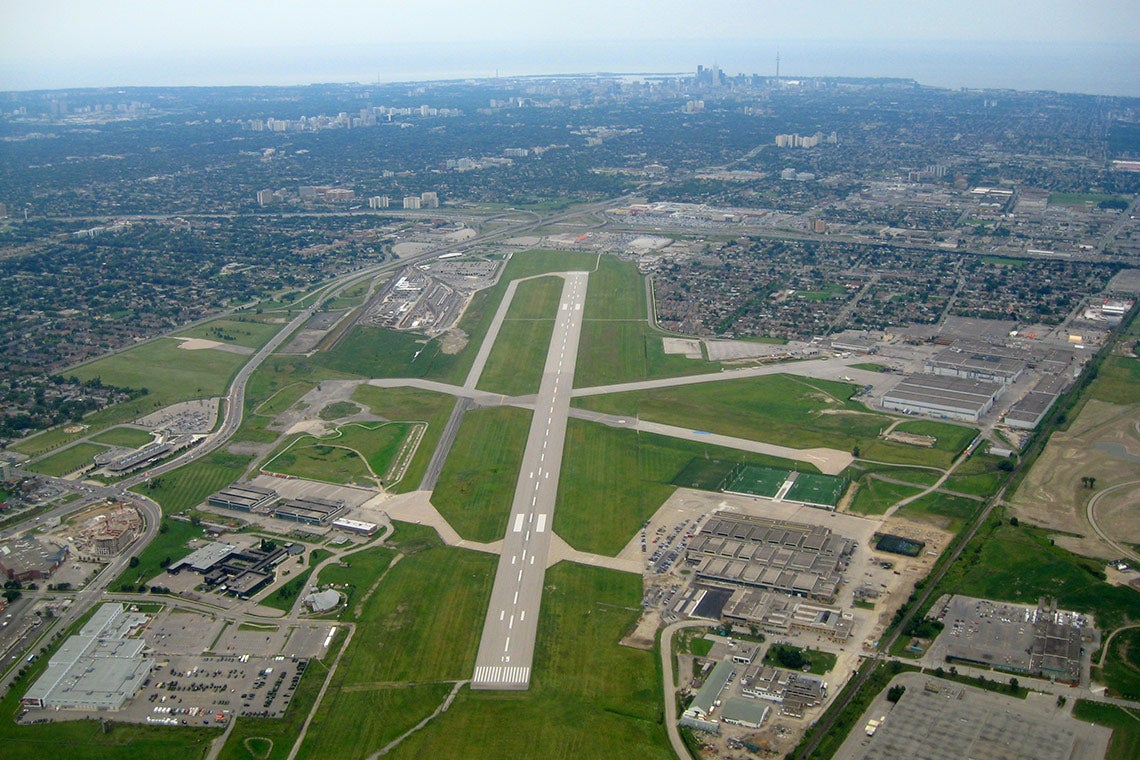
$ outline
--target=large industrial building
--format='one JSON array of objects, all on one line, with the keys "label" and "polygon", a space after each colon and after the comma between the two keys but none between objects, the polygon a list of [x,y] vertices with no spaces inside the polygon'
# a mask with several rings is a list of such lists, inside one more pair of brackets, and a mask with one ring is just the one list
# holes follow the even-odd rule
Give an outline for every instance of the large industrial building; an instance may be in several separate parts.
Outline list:
[{"label": "large industrial building", "polygon": [[341,500],[332,501],[314,498],[296,498],[281,502],[275,509],[273,513],[276,518],[316,525],[326,525],[347,509],[345,502]]},{"label": "large industrial building", "polygon": [[1075,684],[1080,683],[1082,650],[1087,643],[1092,650],[1099,636],[1082,614],[1058,610],[1056,600],[1049,602],[1042,599],[1036,607],[1004,603],[955,595],[936,604],[930,613],[940,617],[945,627],[937,641],[946,661],[977,665]]},{"label": "large industrial building", "polygon": [[1038,426],[1054,403],[1069,385],[1069,378],[1063,375],[1050,375],[1042,378],[1033,389],[1009,408],[1005,415],[1004,423],[1012,428],[1033,429]]},{"label": "large industrial building", "polygon": [[66,561],[69,555],[69,549],[66,544],[60,545],[42,542],[31,535],[0,544],[0,573],[9,581],[27,582],[47,578]]},{"label": "large industrial building", "polygon": [[243,598],[248,598],[275,580],[275,567],[289,555],[286,547],[266,549],[254,547],[242,547],[232,544],[213,542],[198,549],[185,558],[170,565],[167,571],[175,575],[187,567],[201,574],[207,586],[219,588],[229,594]]},{"label": "large industrial building", "polygon": [[821,705],[826,696],[826,684],[821,679],[795,672],[762,664],[756,664],[746,669],[741,677],[741,693],[746,697],[772,702],[781,705],[781,713],[799,718],[806,708]]},{"label": "large industrial building", "polygon": [[723,608],[722,617],[725,622],[739,626],[746,630],[755,627],[768,634],[786,636],[798,633],[809,633],[824,636],[833,641],[843,643],[850,637],[854,621],[854,617],[839,608],[759,589],[742,588],[735,591]]},{"label": "large industrial building", "polygon": [[208,499],[208,504],[228,509],[250,513],[267,506],[277,497],[276,491],[246,483],[232,485],[213,494]]},{"label": "large industrial building", "polygon": [[717,701],[734,672],[732,663],[723,660],[715,665],[699,690],[682,715],[680,725],[698,729],[711,733],[720,733],[719,723],[713,716]]},{"label": "large industrial building", "polygon": [[706,584],[721,587],[746,586],[829,602],[835,598],[856,542],[833,533],[829,528],[767,518],[716,512],[704,525],[691,542],[686,554],[687,563],[694,565],[697,579]]},{"label": "large industrial building", "polygon": [[964,350],[956,347],[945,350],[925,362],[924,368],[926,373],[942,376],[999,383],[1009,385],[1015,382],[1024,371],[1026,366],[1024,360],[987,351]]},{"label": "large industrial building", "polygon": [[67,639],[51,659],[46,671],[27,691],[22,701],[27,707],[88,710],[117,710],[143,686],[152,667],[152,661],[143,657],[144,639],[127,637],[133,630],[147,622],[147,615],[127,612],[121,604],[103,604],[79,633]]},{"label": "large industrial building", "polygon": [[965,379],[949,375],[913,374],[903,379],[895,388],[883,396],[882,405],[884,409],[908,413],[916,413],[961,420],[976,422],[991,409],[1005,386],[991,381]]}]

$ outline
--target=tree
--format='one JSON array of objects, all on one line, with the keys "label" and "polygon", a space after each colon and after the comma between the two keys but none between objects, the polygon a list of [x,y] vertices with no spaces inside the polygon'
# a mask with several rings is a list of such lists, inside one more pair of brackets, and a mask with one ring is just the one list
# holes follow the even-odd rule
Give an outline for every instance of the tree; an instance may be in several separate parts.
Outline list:
[{"label": "tree", "polygon": [[1010,525],[1014,527],[1018,527],[1019,526],[1019,522],[1018,518],[1015,516],[1010,518]]},{"label": "tree", "polygon": [[1015,677],[1011,677],[1009,683],[1010,692],[1015,694],[1018,690],[1019,686],[1019,680]]},{"label": "tree", "polygon": [[133,555],[129,560],[128,566],[133,569],[138,567],[140,563],[139,557]]},{"label": "tree", "polygon": [[887,700],[891,703],[897,703],[901,698],[906,689],[906,687],[900,684],[891,687],[888,691]]},{"label": "tree", "polygon": [[164,521],[160,524],[159,531],[160,534],[164,534],[168,532],[169,528],[168,522]]}]

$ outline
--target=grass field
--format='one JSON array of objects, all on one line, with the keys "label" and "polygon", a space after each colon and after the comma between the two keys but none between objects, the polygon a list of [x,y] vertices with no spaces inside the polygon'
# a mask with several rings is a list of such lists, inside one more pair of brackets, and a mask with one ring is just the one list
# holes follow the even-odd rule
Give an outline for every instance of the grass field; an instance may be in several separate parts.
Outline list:
[{"label": "grass field", "polygon": [[136,587],[147,584],[158,575],[165,573],[166,560],[176,561],[188,555],[191,551],[186,545],[191,539],[200,538],[205,534],[203,529],[188,522],[172,520],[164,520],[162,524],[166,526],[142,552],[137,555],[140,561],[136,568],[127,567],[111,586],[112,590],[120,590],[125,585]]},{"label": "grass field", "polygon": [[267,471],[293,475],[297,477],[334,483],[374,485],[373,476],[381,479],[392,465],[404,442],[414,426],[409,423],[389,422],[385,423],[353,423],[339,427],[334,435],[319,438],[309,435],[302,435],[268,458],[261,468]]},{"label": "grass field", "polygon": [[373,484],[369,471],[359,453],[347,448],[321,443],[305,435],[279,454],[271,458],[261,466],[262,470],[290,475],[300,478],[338,484],[367,486]]},{"label": "grass field", "polygon": [[934,492],[915,500],[898,511],[897,515],[931,523],[956,534],[963,526],[984,504],[980,501],[952,495]]},{"label": "grass field", "polygon": [[1140,359],[1132,357],[1112,356],[1107,359],[1090,388],[1089,397],[1116,404],[1126,405],[1140,402]]},{"label": "grass field", "polygon": [[782,375],[777,375],[580,398],[574,402],[576,406],[623,416],[633,416],[673,425],[800,448],[827,447],[848,450],[859,442],[874,439],[891,418],[869,411],[850,399],[856,388],[848,384]]},{"label": "grass field", "polygon": [[664,354],[661,333],[649,326],[644,277],[638,272],[635,264],[610,256],[602,256],[596,270],[591,274],[587,293],[581,341],[575,375],[575,388],[652,378],[677,376],[717,371],[721,364]]},{"label": "grass field", "polygon": [[867,477],[859,481],[858,489],[850,507],[850,511],[866,515],[876,515],[885,513],[888,508],[902,499],[919,493],[922,489],[919,487],[887,482],[871,477]]},{"label": "grass field", "polygon": [[317,366],[308,357],[286,356],[270,356],[252,375],[247,385],[243,421],[232,440],[265,443],[275,442],[281,434],[267,429],[275,416],[284,412],[292,406],[303,396],[325,380],[346,379],[350,376]]},{"label": "grass field", "polygon": [[1119,627],[1127,622],[1140,622],[1140,615],[1132,589],[1110,585],[1104,581],[1103,561],[1079,557],[1053,545],[1046,532],[1023,525],[1013,527],[1007,520],[998,518],[996,509],[964,551],[959,561],[950,567],[931,599],[935,599],[943,592],[1021,603],[1035,604],[1042,596],[1058,598],[1060,608],[1094,614],[1099,628],[1106,629]]},{"label": "grass field", "polygon": [[997,491],[1010,472],[1002,469],[1002,462],[1009,462],[1004,458],[986,454],[980,448],[943,483],[943,488],[952,491],[981,496],[987,496]]},{"label": "grass field", "polygon": [[331,555],[330,551],[323,549],[315,549],[309,552],[306,563],[302,566],[292,559],[281,565],[280,573],[286,570],[291,571],[292,577],[271,593],[260,600],[258,604],[286,612],[290,611],[298,596],[307,586],[307,582],[313,568],[322,561]]},{"label": "grass field", "polygon": [[833,669],[837,661],[837,656],[833,653],[798,647],[786,644],[772,644],[764,655],[763,662],[768,664],[786,668],[784,657],[797,654],[808,668],[808,672],[815,675],[824,675]]},{"label": "grass field", "polygon": [[1140,756],[1140,711],[1127,709],[1122,707],[1085,700],[1076,700],[1072,713],[1074,718],[1112,728],[1112,737],[1104,760],[1134,760]]},{"label": "grass field", "polygon": [[695,460],[719,460],[737,462],[742,460],[757,464],[807,468],[811,466],[690,441],[601,425],[571,418],[568,422],[566,444],[554,518],[554,530],[575,549],[612,556],[619,552],[643,524],[673,492],[682,472],[696,472]]},{"label": "grass field", "polygon": [[152,434],[146,431],[128,427],[116,427],[104,431],[98,435],[92,436],[91,440],[98,443],[129,448],[138,448],[151,443],[154,438]]},{"label": "grass field", "polygon": [[531,411],[508,407],[470,410],[465,414],[454,445],[445,463],[432,497],[432,502],[458,533],[466,539],[487,542],[498,540],[505,534],[532,415]]},{"label": "grass field", "polygon": [[231,454],[223,450],[213,452],[205,457],[152,480],[149,486],[143,484],[132,489],[153,499],[162,506],[165,515],[173,514],[204,501],[210,494],[233,483],[241,476],[252,458],[244,456]]},{"label": "grass field", "polygon": [[1095,193],[1065,192],[1053,192],[1049,194],[1048,205],[1071,205],[1076,206],[1095,205],[1103,201],[1123,201],[1127,202],[1127,198],[1115,195]]},{"label": "grass field", "polygon": [[360,600],[360,596],[368,590],[388,567],[396,555],[396,551],[386,547],[372,547],[342,557],[340,564],[330,564],[321,571],[316,582],[322,585],[333,584],[346,594],[347,599],[346,608],[351,611]]},{"label": "grass field", "polygon": [[92,460],[94,456],[107,450],[107,447],[91,443],[83,442],[71,446],[25,466],[26,470],[56,477],[60,477],[92,465]]},{"label": "grass field", "polygon": [[500,330],[478,384],[480,389],[512,396],[537,393],[542,377],[564,279],[555,277],[544,277],[522,282],[518,285],[514,299]]},{"label": "grass field", "polygon": [[1131,700],[1140,699],[1140,629],[1129,629],[1117,633],[1111,643],[1103,668],[1094,668],[1093,675],[1094,679],[1107,685],[1111,695]]},{"label": "grass field", "polygon": [[836,506],[846,489],[848,483],[846,479],[829,475],[808,473],[799,473],[785,496],[788,500],[832,507]]},{"label": "grass field", "polygon": [[531,687],[528,692],[472,692],[464,688],[449,710],[390,753],[393,758],[451,757],[478,758],[542,758],[552,760],[628,757],[648,760],[673,758],[662,723],[663,707],[655,653],[622,647],[617,643],[636,620],[642,591],[639,577],[593,567],[561,563],[547,571]]},{"label": "grass field", "polygon": [[273,324],[248,316],[218,319],[178,333],[176,337],[189,338],[199,338],[247,348],[260,348],[285,326],[280,323]]},{"label": "grass field", "polygon": [[365,405],[374,414],[395,421],[424,422],[427,426],[410,464],[402,479],[391,487],[392,492],[402,493],[414,490],[418,487],[456,400],[449,395],[409,388],[379,388],[362,384],[353,393],[353,400]]},{"label": "grass field", "polygon": [[768,497],[772,497],[776,495],[790,474],[787,470],[745,465],[738,469],[726,486],[725,490],[738,493],[744,493]]},{"label": "grass field", "polygon": [[676,486],[709,491],[719,491],[724,490],[735,470],[739,466],[739,462],[732,460],[712,459],[701,457],[693,457],[674,478],[671,482]]},{"label": "grass field", "polygon": [[360,407],[351,402],[345,401],[337,401],[323,407],[318,413],[319,418],[326,421],[333,421],[356,415],[361,411]]}]

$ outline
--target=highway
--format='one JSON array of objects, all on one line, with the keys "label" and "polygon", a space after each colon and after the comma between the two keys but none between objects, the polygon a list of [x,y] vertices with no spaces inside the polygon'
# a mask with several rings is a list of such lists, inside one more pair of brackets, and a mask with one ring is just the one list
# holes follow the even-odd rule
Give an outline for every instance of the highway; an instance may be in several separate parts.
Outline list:
[{"label": "highway", "polygon": [[569,407],[589,274],[583,271],[567,273],[532,420],[475,665],[471,688],[486,690],[525,690],[529,687],[539,613],[563,451]]}]

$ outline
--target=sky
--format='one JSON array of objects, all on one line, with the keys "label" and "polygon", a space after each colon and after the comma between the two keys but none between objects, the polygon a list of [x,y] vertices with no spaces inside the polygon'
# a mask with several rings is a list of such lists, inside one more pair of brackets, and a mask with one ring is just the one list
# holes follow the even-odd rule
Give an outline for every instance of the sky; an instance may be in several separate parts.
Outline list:
[{"label": "sky", "polygon": [[[788,50],[794,66],[796,50],[824,49],[829,42],[865,48],[966,42],[994,49],[1005,43],[1062,44],[1110,45],[1126,51],[1140,48],[1140,3],[1117,0],[779,0],[721,0],[712,4],[685,0],[494,0],[486,3],[452,0],[103,0],[38,0],[31,2],[1,1],[0,6],[0,90],[128,85],[309,83],[337,78],[420,79],[450,73],[491,75],[504,66],[510,75],[634,69],[687,72],[703,61],[684,57],[725,49],[722,67],[731,74],[773,60],[775,47]],[[797,63],[806,69],[820,62],[817,52]],[[1114,74],[1140,81],[1136,69]],[[733,56],[752,42],[754,55]],[[867,72],[807,72],[840,75]]]}]

